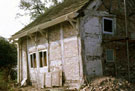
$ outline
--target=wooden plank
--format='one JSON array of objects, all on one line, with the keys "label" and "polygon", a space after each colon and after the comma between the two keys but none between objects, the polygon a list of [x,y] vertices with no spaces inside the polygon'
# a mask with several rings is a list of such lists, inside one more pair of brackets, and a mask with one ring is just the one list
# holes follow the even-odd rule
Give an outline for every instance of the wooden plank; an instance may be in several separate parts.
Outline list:
[{"label": "wooden plank", "polygon": [[60,31],[60,35],[61,43],[61,55],[62,67],[62,71],[64,71],[63,67],[64,61],[64,46],[63,35],[64,37],[63,32],[63,28],[61,23]]},{"label": "wooden plank", "polygon": [[46,78],[45,83],[45,87],[52,87],[52,73],[50,72],[48,73],[46,73],[46,77],[45,80]]},{"label": "wooden plank", "polygon": [[20,83],[20,62],[19,58],[20,56],[19,49],[20,51],[19,43],[17,43],[17,82]]},{"label": "wooden plank", "polygon": [[60,86],[60,76],[59,71],[54,71],[56,72],[52,72],[52,86]]}]

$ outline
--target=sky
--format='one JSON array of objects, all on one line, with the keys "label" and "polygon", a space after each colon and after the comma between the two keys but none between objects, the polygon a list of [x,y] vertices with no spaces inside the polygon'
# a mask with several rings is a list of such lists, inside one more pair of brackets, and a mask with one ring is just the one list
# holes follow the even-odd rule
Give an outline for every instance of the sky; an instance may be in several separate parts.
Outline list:
[{"label": "sky", "polygon": [[[19,17],[18,19],[17,14],[18,13],[19,13],[23,14],[25,11],[19,9],[19,6],[18,8],[20,0],[0,0],[0,36],[4,37],[5,38],[9,38],[14,34],[20,30],[31,22],[30,17],[28,16]],[[48,4],[47,2],[47,7],[48,7],[53,4],[49,2]],[[63,0],[57,0],[60,2]],[[41,0],[42,2],[45,0]]]},{"label": "sky", "polygon": [[16,14],[20,12],[23,12],[19,9],[18,5],[19,7],[19,1],[21,0],[0,0],[0,36],[7,38],[10,38],[11,36],[12,35],[23,28],[25,24],[26,25],[30,22],[30,18],[25,16],[25,17],[20,18],[16,18]]}]

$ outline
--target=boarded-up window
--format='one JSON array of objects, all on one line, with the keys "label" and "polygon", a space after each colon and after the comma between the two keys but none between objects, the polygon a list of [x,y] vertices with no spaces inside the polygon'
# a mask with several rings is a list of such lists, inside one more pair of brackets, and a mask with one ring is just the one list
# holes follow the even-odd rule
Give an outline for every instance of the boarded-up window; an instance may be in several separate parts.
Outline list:
[{"label": "boarded-up window", "polygon": [[106,61],[109,62],[114,62],[114,50],[112,49],[107,49],[106,52]]},{"label": "boarded-up window", "polygon": [[42,51],[38,53],[40,54],[39,55],[40,67],[44,67],[47,66],[47,51]]},{"label": "boarded-up window", "polygon": [[32,53],[31,55],[30,53],[30,56],[31,68],[36,68],[37,67],[36,58],[36,53]]},{"label": "boarded-up window", "polygon": [[114,24],[113,19],[109,18],[103,18],[103,33],[109,34],[113,34],[114,30],[114,27],[113,24],[114,26],[113,22]]}]

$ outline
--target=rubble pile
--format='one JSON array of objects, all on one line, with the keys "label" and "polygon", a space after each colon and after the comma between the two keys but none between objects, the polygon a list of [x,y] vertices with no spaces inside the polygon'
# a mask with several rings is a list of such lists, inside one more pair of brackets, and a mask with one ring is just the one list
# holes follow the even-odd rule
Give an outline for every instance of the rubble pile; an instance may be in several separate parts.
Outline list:
[{"label": "rubble pile", "polygon": [[84,88],[83,89],[82,91],[135,91],[135,85],[128,82],[127,80],[114,78],[112,77],[99,77],[101,78],[96,78],[92,80],[90,84]]}]

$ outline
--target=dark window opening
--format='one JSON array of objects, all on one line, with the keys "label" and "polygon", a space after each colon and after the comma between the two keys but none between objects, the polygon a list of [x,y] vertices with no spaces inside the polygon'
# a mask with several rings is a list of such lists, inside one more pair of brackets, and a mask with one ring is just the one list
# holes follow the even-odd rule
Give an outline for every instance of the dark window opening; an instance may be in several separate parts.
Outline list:
[{"label": "dark window opening", "polygon": [[47,54],[48,53],[44,52],[44,66],[47,66]]},{"label": "dark window opening", "polygon": [[43,59],[42,52],[39,52],[39,54],[40,60],[39,58],[40,62],[40,67],[43,67],[43,62],[42,61]]},{"label": "dark window opening", "polygon": [[34,68],[38,67],[37,66],[36,59],[36,53],[33,54],[34,58]]},{"label": "dark window opening", "polygon": [[36,68],[37,67],[36,58],[36,53],[34,53],[30,55],[31,68]]},{"label": "dark window opening", "polygon": [[33,60],[32,55],[30,55],[31,67],[32,69],[33,67],[33,63],[32,58]]},{"label": "dark window opening", "polygon": [[104,19],[104,32],[108,33],[106,32],[111,33],[113,32],[113,20],[109,19]]},{"label": "dark window opening", "polygon": [[40,66],[41,67],[47,66],[47,52],[45,51],[43,52],[39,52],[39,54]]}]

